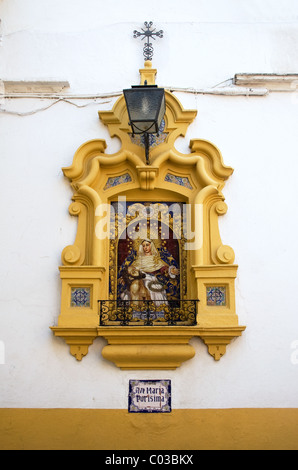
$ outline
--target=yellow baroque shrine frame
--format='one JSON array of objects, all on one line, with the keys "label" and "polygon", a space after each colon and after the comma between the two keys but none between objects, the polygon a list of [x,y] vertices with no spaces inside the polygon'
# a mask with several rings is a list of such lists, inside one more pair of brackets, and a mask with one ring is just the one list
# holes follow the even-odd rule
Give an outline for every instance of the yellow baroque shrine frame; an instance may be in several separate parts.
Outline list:
[{"label": "yellow baroque shrine frame", "polygon": [[[188,343],[192,337],[200,337],[216,361],[225,354],[227,345],[246,329],[239,325],[235,307],[235,281],[238,267],[234,263],[235,254],[232,248],[221,243],[217,217],[224,215],[227,209],[222,192],[226,181],[234,171],[225,166],[219,150],[209,142],[197,138],[190,142],[191,154],[182,154],[175,149],[175,141],[180,136],[185,137],[187,129],[198,113],[193,110],[184,110],[177,98],[166,90],[166,112],[159,136],[151,136],[150,165],[146,165],[144,147],[141,136],[132,136],[124,96],[120,97],[111,111],[99,112],[100,119],[108,127],[111,137],[117,136],[121,141],[121,150],[113,155],[105,155],[106,144],[105,140],[93,140],[81,146],[75,154],[72,166],[63,169],[64,174],[69,180],[74,191],[70,214],[78,217],[78,227],[75,242],[63,250],[60,271],[62,283],[61,311],[57,326],[52,328],[55,336],[64,338],[73,356],[80,361],[88,352],[89,347],[97,337],[104,337],[108,343],[102,350],[103,357],[122,369],[175,369],[195,355],[195,349]],[[142,83],[155,84],[156,71],[148,60],[140,71]]]}]

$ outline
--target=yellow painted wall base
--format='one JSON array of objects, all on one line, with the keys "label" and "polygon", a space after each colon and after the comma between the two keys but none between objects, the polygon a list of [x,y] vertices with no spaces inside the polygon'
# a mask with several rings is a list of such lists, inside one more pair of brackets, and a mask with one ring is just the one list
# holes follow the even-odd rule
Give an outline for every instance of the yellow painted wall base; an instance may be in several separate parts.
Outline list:
[{"label": "yellow painted wall base", "polygon": [[124,410],[43,409],[0,409],[0,450],[148,450],[298,450],[298,409],[238,409],[216,410],[176,410],[169,414],[130,414]]}]

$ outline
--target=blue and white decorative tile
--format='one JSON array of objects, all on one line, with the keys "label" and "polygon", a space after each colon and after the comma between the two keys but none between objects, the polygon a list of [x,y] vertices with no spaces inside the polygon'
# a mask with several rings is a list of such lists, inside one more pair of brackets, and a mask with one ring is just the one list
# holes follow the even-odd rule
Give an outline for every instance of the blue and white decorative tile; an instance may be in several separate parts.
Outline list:
[{"label": "blue and white decorative tile", "polygon": [[132,182],[132,179],[129,173],[127,173],[125,174],[120,176],[112,177],[108,178],[108,180],[104,188],[104,190],[107,190],[116,186],[127,183]]},{"label": "blue and white decorative tile", "polygon": [[171,404],[171,380],[129,380],[129,407],[128,411],[131,413],[169,413],[172,411]]},{"label": "blue and white decorative tile", "polygon": [[165,178],[165,181],[171,183],[176,184],[180,186],[186,187],[186,188],[191,190],[193,189],[192,185],[191,185],[188,177],[182,177],[178,176],[168,173]]},{"label": "blue and white decorative tile", "polygon": [[79,307],[90,308],[91,306],[91,288],[89,287],[75,287],[71,288],[71,307]]},{"label": "blue and white decorative tile", "polygon": [[211,286],[207,287],[207,306],[226,306],[226,287],[224,286]]}]

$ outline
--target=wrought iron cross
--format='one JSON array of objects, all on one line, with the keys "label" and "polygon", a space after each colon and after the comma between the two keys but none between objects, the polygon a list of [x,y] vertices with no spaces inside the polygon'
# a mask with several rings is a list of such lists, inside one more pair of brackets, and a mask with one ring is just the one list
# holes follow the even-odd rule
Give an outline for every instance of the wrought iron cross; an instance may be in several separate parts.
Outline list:
[{"label": "wrought iron cross", "polygon": [[144,46],[143,51],[144,56],[145,60],[149,60],[151,61],[153,57],[153,51],[154,51],[151,41],[150,43],[150,38],[156,40],[155,36],[161,38],[163,38],[163,30],[157,31],[156,32],[156,28],[152,29],[153,23],[154,22],[145,22],[144,24],[146,29],[141,28],[143,32],[136,31],[135,29],[134,34],[134,38],[142,37],[140,38],[143,40],[146,38],[147,41]]}]

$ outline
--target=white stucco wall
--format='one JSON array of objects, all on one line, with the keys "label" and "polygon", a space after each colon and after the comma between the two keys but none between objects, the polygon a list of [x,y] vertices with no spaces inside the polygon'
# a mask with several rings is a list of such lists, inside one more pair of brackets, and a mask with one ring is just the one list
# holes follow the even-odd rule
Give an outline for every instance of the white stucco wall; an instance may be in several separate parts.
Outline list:
[{"label": "white stucco wall", "polygon": [[[150,379],[167,378],[173,381],[173,408],[293,407],[297,407],[298,367],[293,361],[292,343],[298,339],[298,313],[295,297],[297,290],[297,210],[296,193],[298,133],[298,96],[293,93],[272,93],[265,97],[230,97],[177,93],[184,107],[198,110],[198,117],[190,127],[186,139],[177,140],[177,147],[187,153],[190,138],[201,138],[212,141],[222,152],[225,163],[236,169],[223,191],[230,211],[220,221],[222,240],[234,248],[239,269],[237,284],[237,312],[241,324],[247,325],[247,332],[228,347],[226,355],[218,364],[209,356],[205,345],[197,340],[191,341],[197,351],[196,357],[176,371],[122,372],[101,357],[104,340],[98,338],[81,363],[75,362],[63,340],[54,337],[48,327],[57,324],[61,294],[58,268],[63,248],[74,241],[77,221],[68,214],[72,191],[60,168],[69,166],[78,147],[92,138],[106,138],[108,145],[107,153],[114,153],[118,147],[98,119],[97,110],[111,108],[115,100],[71,101],[82,108],[65,103],[59,103],[44,111],[27,116],[16,115],[44,108],[50,104],[46,99],[0,100],[1,223],[0,238],[1,253],[0,274],[0,407],[127,408],[128,379]],[[70,93],[107,93],[121,90],[139,82],[138,69],[143,66],[142,43],[132,38],[132,30],[151,20],[166,32],[164,38],[155,43],[154,66],[158,68],[158,85],[199,88],[213,86],[232,77],[237,73],[298,73],[298,3],[294,0],[250,0],[187,0],[183,8],[178,0],[151,1],[149,5],[135,0],[106,2],[95,0],[0,0],[1,35],[0,50],[0,80],[61,79],[70,81]]]}]

